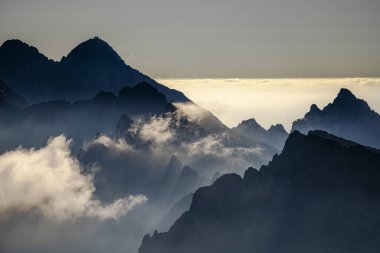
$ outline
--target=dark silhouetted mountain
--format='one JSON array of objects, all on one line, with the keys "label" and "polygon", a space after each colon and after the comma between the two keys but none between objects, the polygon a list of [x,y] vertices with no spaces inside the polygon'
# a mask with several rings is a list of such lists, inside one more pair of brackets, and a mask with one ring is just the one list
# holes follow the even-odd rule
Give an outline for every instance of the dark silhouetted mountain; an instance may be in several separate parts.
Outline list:
[{"label": "dark silhouetted mountain", "polygon": [[119,91],[119,96],[122,100],[140,110],[144,110],[148,112],[152,112],[152,108],[156,107],[158,109],[155,113],[161,113],[163,110],[162,104],[167,104],[167,101],[165,95],[159,91],[153,86],[146,82],[142,82],[132,87],[125,87]]},{"label": "dark silhouetted mountain", "polygon": [[0,48],[0,77],[16,92],[26,98],[30,101],[55,99],[58,96],[53,96],[53,89],[56,88],[54,84],[59,77],[60,73],[60,68],[59,63],[50,60],[39,52],[35,47],[30,46],[23,42],[18,40],[9,40],[4,42]]},{"label": "dark silhouetted mountain", "polygon": [[91,99],[77,101],[73,103],[65,100],[56,100],[32,105],[23,109],[8,106],[6,110],[7,114],[0,123],[1,129],[7,133],[8,141],[0,145],[0,150],[4,149],[3,145],[7,145],[10,148],[21,143],[26,146],[36,146],[43,145],[49,137],[64,134],[68,137],[75,140],[74,146],[78,146],[82,145],[84,139],[94,137],[99,133],[114,133],[117,122],[116,136],[127,132],[127,127],[130,128],[132,123],[127,116],[120,117],[124,114],[131,116],[161,114],[168,103],[164,95],[155,88],[146,83],[142,83],[128,89],[131,95],[127,96],[125,94],[126,89],[122,89],[121,95],[117,96],[110,92],[100,91],[96,96]]},{"label": "dark silhouetted mountain", "polygon": [[225,175],[216,180],[213,185],[196,190],[189,211],[184,213],[165,234],[154,232],[153,236],[145,235],[139,253],[169,253],[173,252],[190,253],[207,253],[211,252],[226,253],[235,252],[244,253],[248,252],[267,253],[279,252],[284,253],[327,252],[359,252],[372,253],[377,252],[380,246],[380,218],[378,214],[380,210],[380,153],[375,150],[320,131],[314,131],[305,136],[296,130],[288,138],[281,154],[275,155],[270,163],[259,170],[250,167],[245,173],[243,178],[235,174]]},{"label": "dark silhouetted mountain", "polygon": [[341,137],[352,140],[361,144],[380,148],[380,115],[373,111],[365,101],[357,98],[347,89],[341,89],[334,101],[321,110],[316,105],[312,105],[309,112],[303,118],[298,120],[293,123],[292,131],[297,130],[305,133],[311,130],[320,129]]},{"label": "dark silhouetted mountain", "polygon": [[273,125],[266,131],[262,126],[257,123],[255,119],[251,118],[252,119],[242,121],[238,126],[232,129],[235,132],[253,140],[265,143],[271,145],[279,150],[283,150],[282,149],[288,136],[288,134],[284,128],[281,124]]},{"label": "dark silhouetted mountain", "polygon": [[18,40],[7,40],[0,48],[0,78],[3,78],[17,93],[34,102],[51,100],[64,99],[72,101],[92,97],[99,91],[102,90],[115,93],[125,86],[133,86],[142,82],[147,82],[166,95],[169,100],[183,101],[190,101],[180,92],[166,87],[158,83],[152,79],[127,65],[115,51],[104,41],[97,37],[95,37],[80,44],[76,47],[65,57],[59,62],[52,61],[40,53],[37,49]]},{"label": "dark silhouetted mountain", "polygon": [[17,94],[2,80],[0,80],[0,99],[7,102],[8,103],[22,108],[27,106],[28,104],[26,100]]}]

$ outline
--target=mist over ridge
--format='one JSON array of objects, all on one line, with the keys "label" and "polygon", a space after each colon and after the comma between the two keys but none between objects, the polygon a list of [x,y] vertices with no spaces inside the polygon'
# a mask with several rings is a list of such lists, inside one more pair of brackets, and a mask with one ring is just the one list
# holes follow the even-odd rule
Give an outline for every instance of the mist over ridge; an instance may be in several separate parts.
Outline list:
[{"label": "mist over ridge", "polygon": [[[358,231],[373,235],[372,227],[380,224],[375,216],[355,207],[364,202],[365,209],[378,210],[378,171],[380,139],[380,117],[376,108],[361,98],[377,98],[380,85],[379,79],[275,80],[171,80],[169,88],[128,66],[106,42],[96,37],[80,44],[59,62],[50,61],[35,48],[17,40],[6,41],[0,48],[0,103],[0,235],[0,251],[9,252],[117,252],[136,253],[140,247],[140,252],[213,252],[234,251],[236,239],[243,238],[240,252],[272,252],[272,240],[279,242],[285,251],[305,250],[314,246],[320,249],[350,249],[340,243],[359,236]],[[368,253],[378,245],[361,236],[354,248]],[[220,234],[223,243],[219,244],[206,236],[197,238],[196,227],[211,234]],[[352,214],[365,216],[363,223],[347,223]],[[306,233],[299,234],[293,229],[292,221]],[[326,230],[336,216],[333,232]],[[227,125],[229,115],[239,123]],[[307,233],[314,228],[318,229],[315,238]],[[309,211],[293,219],[303,207]],[[321,101],[331,102],[326,107],[315,105]],[[319,207],[323,210],[318,217],[313,210]],[[290,119],[294,121],[292,129],[287,123]],[[344,208],[336,208],[335,203],[341,203]],[[320,240],[326,241],[326,248],[321,246]],[[340,197],[346,191],[349,197]],[[311,222],[315,217],[320,223]]]}]

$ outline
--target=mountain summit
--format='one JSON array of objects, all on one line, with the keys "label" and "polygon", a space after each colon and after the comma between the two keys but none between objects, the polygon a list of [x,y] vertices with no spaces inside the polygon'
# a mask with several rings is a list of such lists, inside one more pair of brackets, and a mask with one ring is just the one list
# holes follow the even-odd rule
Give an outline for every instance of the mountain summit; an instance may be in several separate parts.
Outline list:
[{"label": "mountain summit", "polygon": [[102,61],[106,62],[107,61],[114,61],[117,63],[124,62],[121,58],[113,49],[109,44],[98,37],[95,37],[81,43],[72,50],[66,57],[62,57],[61,62],[72,62],[76,61],[81,62]]},{"label": "mountain summit", "polygon": [[246,137],[247,138],[264,143],[274,146],[276,149],[281,150],[283,147],[288,134],[284,128],[282,124],[273,125],[266,131],[262,126],[257,123],[255,119],[251,118],[243,121],[238,125],[231,130]]},{"label": "mountain summit", "polygon": [[293,123],[292,131],[298,130],[304,133],[315,129],[323,130],[350,140],[366,145],[380,148],[380,115],[371,109],[369,105],[363,100],[356,97],[352,92],[347,89],[341,89],[333,102],[329,104],[321,110],[316,105],[312,105],[309,112],[305,115],[303,119],[299,119]]},{"label": "mountain summit", "polygon": [[126,86],[133,86],[138,83],[145,82],[149,83],[161,92],[164,93],[168,100],[173,100],[183,102],[190,101],[180,92],[166,87],[158,83],[149,77],[132,68],[126,64],[110,45],[98,37],[94,37],[76,46],[67,56],[62,58],[60,62],[50,60],[42,54],[34,47],[30,46],[25,43],[18,40],[11,40],[4,42],[0,49],[0,77],[12,88],[19,94],[32,102],[43,101],[55,99],[65,99],[72,100],[83,99],[92,97],[100,90],[108,91],[116,93],[122,88]]}]

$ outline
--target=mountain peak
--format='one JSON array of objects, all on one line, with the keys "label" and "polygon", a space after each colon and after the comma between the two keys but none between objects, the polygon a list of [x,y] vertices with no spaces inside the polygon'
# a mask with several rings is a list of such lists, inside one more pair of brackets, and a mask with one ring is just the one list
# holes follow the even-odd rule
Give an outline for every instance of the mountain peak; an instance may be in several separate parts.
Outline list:
[{"label": "mountain peak", "polygon": [[309,112],[304,117],[293,122],[292,131],[297,130],[306,133],[311,130],[323,130],[346,139],[352,140],[358,143],[379,148],[380,146],[380,118],[379,114],[372,110],[365,100],[357,98],[349,89],[341,88],[335,99],[321,110],[316,105],[312,105]]},{"label": "mountain peak", "polygon": [[[18,39],[12,39],[4,42],[0,47],[0,62],[7,60],[5,59],[9,59],[13,62],[17,62],[18,65],[20,63],[18,62],[23,62],[28,61],[32,59],[36,59],[39,61],[50,61],[47,57],[40,53],[38,49]],[[0,63],[0,66],[5,65],[10,64],[7,62],[3,62],[5,63]]]},{"label": "mountain peak", "polygon": [[316,104],[312,104],[310,108],[310,113],[317,113],[321,111]]},{"label": "mountain peak", "polygon": [[287,133],[283,125],[281,124],[277,124],[275,125],[271,125],[271,126],[268,130],[268,132],[278,132]]},{"label": "mountain peak", "polygon": [[160,92],[164,94],[170,100],[186,102],[190,101],[183,93],[160,84],[137,70],[126,64],[113,48],[108,43],[96,36],[81,43],[71,50],[67,56],[62,57],[61,61],[56,62],[49,59],[41,53],[36,48],[16,39],[5,41],[0,47],[0,77],[5,80],[9,86],[22,96],[32,102],[38,102],[56,99],[66,99],[72,101],[79,99],[87,99],[94,96],[99,90],[110,91],[116,94],[120,89],[127,86],[130,87],[142,81],[147,81]]},{"label": "mountain peak", "polygon": [[337,96],[334,101],[335,102],[346,103],[350,103],[359,100],[351,91],[345,88],[341,88]]},{"label": "mountain peak", "polygon": [[337,96],[338,97],[343,97],[356,98],[354,94],[348,89],[344,88],[341,88]]},{"label": "mountain peak", "polygon": [[247,120],[243,120],[241,123],[241,124],[255,126],[260,126],[254,118],[251,118]]},{"label": "mountain peak", "polygon": [[363,100],[356,97],[350,90],[343,88],[342,88],[335,99],[334,99],[333,103],[326,106],[326,109],[330,107],[330,109],[332,108],[336,108],[333,110],[339,110],[341,114],[343,110],[347,111],[351,114],[354,115],[358,114],[359,115],[361,114],[370,112],[371,110],[368,104]]},{"label": "mountain peak", "polygon": [[80,45],[92,46],[103,47],[110,47],[111,49],[111,46],[105,41],[104,40],[97,36],[94,37],[89,39],[81,43]]},{"label": "mountain peak", "polygon": [[17,47],[20,48],[20,47],[29,48],[30,46],[26,43],[18,39],[10,39],[12,40],[7,40],[0,46],[3,48]]},{"label": "mountain peak", "polygon": [[92,62],[95,60],[107,61],[108,62],[112,61],[119,62],[123,62],[119,55],[116,52],[108,43],[96,36],[96,37],[87,40],[83,42],[78,45],[73,49],[71,51],[67,56],[62,58],[62,62],[79,61]]},{"label": "mountain peak", "polygon": [[250,119],[242,121],[239,125],[233,128],[232,130],[239,134],[252,140],[262,142],[274,147],[279,150],[281,150],[284,144],[288,134],[284,128],[281,124],[272,125],[268,130],[264,129],[254,118],[250,118]]},{"label": "mountain peak", "polygon": [[244,120],[235,127],[235,129],[246,129],[246,128],[250,129],[254,129],[263,133],[267,131],[253,118],[249,118],[251,119]]}]

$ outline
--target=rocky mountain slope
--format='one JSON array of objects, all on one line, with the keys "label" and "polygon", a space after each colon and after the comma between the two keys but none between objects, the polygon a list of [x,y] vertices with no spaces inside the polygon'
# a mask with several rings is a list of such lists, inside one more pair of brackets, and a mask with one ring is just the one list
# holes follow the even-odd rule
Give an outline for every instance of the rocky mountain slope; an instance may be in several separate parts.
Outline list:
[{"label": "rocky mountain slope", "polygon": [[279,252],[293,253],[316,252],[376,252],[380,246],[379,234],[380,220],[378,213],[380,209],[380,154],[378,150],[360,145],[320,131],[314,131],[304,135],[295,130],[289,137],[281,154],[274,157],[272,162],[258,170],[249,167],[243,178],[234,174],[221,176],[212,186],[200,188],[194,194],[190,210],[182,215],[166,233],[156,233],[144,237],[139,253],[179,252],[185,253],[196,252],[256,252],[260,253]]}]

